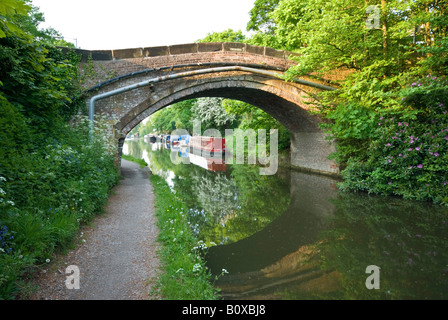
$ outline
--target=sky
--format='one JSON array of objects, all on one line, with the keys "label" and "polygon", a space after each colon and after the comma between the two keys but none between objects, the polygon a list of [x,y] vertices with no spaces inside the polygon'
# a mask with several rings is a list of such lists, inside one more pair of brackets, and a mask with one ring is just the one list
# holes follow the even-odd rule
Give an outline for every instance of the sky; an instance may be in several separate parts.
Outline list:
[{"label": "sky", "polygon": [[246,26],[249,19],[249,11],[253,8],[255,0],[127,0],[123,1],[111,0],[32,0],[33,5],[39,7],[45,18],[45,23],[41,24],[41,28],[51,27],[58,31],[66,40],[75,44],[81,49],[98,50],[119,49],[158,46],[191,43],[204,37],[210,32],[220,32],[228,29],[241,30],[246,34]]}]

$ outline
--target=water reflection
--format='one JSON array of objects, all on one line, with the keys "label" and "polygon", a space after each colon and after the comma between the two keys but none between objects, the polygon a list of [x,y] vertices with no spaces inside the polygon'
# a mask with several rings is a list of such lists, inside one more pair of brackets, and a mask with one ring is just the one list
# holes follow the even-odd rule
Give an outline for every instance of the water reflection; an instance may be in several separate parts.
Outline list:
[{"label": "water reflection", "polygon": [[[323,244],[319,247],[323,253],[326,268],[337,270],[343,275],[341,283],[343,291],[338,292],[337,297],[344,298],[358,297],[367,298],[396,299],[446,299],[448,295],[448,222],[447,209],[432,205],[391,198],[349,194],[343,194],[332,201],[336,205],[337,211],[330,227],[322,233]],[[365,290],[364,283],[366,276],[362,275],[367,265],[376,265],[381,267],[381,290]]]},{"label": "water reflection", "polygon": [[[230,273],[219,278],[215,285],[221,288],[224,299],[446,299],[448,295],[448,210],[437,206],[392,198],[370,196],[363,194],[340,194],[333,179],[281,169],[275,176],[260,176],[258,168],[244,165],[229,165],[223,170],[206,170],[209,166],[190,164],[174,165],[170,159],[170,151],[156,144],[150,144],[139,140],[127,142],[124,151],[136,157],[142,157],[149,163],[153,172],[165,178],[190,209],[189,215],[193,230],[199,238],[211,246],[206,255],[208,266],[213,273],[219,274],[224,267]],[[367,290],[365,283],[368,276],[366,269],[370,264],[380,267],[380,289]]]},{"label": "water reflection", "polygon": [[126,141],[123,151],[126,154],[131,154],[135,157],[144,158],[150,165],[151,171],[167,180],[175,193],[181,197],[189,209],[190,222],[197,237],[202,240],[209,246],[216,244],[225,244],[241,240],[261,230],[274,219],[283,213],[289,205],[289,177],[287,173],[280,173],[275,176],[260,176],[258,167],[254,166],[222,165],[211,163],[210,159],[201,158],[191,153],[189,154],[191,164],[174,164],[171,160],[171,151],[153,144],[146,143],[142,140]]}]

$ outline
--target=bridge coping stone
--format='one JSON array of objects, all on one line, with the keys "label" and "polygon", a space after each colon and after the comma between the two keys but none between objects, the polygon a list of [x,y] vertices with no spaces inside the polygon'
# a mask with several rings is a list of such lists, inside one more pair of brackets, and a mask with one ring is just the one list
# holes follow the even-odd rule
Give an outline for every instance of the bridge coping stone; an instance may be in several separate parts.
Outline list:
[{"label": "bridge coping stone", "polygon": [[[267,56],[275,58],[289,60],[291,56],[297,56],[297,53],[286,51],[273,49],[268,47],[256,46],[244,43],[222,42],[217,42],[213,43],[195,43],[139,48],[122,49],[112,50],[95,50],[75,49],[75,52],[81,56],[81,62],[87,62],[90,56],[92,60],[97,61],[122,60],[126,59],[154,57],[196,53],[217,52],[239,52]],[[66,50],[68,48],[62,48]]]}]

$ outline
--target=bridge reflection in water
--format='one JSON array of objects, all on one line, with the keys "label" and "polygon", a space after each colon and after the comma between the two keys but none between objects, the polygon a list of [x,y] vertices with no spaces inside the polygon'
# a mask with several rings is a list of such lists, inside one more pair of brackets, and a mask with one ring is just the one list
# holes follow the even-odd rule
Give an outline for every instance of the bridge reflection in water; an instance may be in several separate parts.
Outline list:
[{"label": "bridge reflection in water", "polygon": [[[234,243],[209,248],[206,258],[210,269],[219,274],[223,267],[230,273],[219,278],[216,284],[222,291],[222,297],[231,299],[252,298],[281,298],[281,296],[274,297],[273,293],[279,289],[284,290],[288,285],[301,286],[305,290],[309,290],[321,293],[333,290],[335,285],[332,279],[336,274],[323,272],[319,268],[315,250],[315,243],[319,241],[319,232],[328,227],[329,218],[334,214],[335,206],[328,200],[337,193],[336,180],[326,177],[291,171],[291,197],[290,204],[286,211],[262,230],[249,237]],[[324,286],[318,284],[324,281]]]},{"label": "bridge reflection in water", "polygon": [[[220,275],[214,284],[221,289],[223,299],[448,299],[448,208],[395,198],[339,192],[336,187],[337,181],[329,177],[308,174],[282,168],[273,176],[259,176],[257,167],[241,165],[226,165],[226,171],[215,172],[203,169],[209,165],[173,165],[170,159],[170,152],[160,144],[150,144],[140,141],[126,141],[124,151],[147,161],[153,173],[162,176],[189,207],[189,221],[196,236],[210,246],[204,256],[208,267],[214,275]],[[381,268],[381,285],[379,290],[366,289],[366,269],[370,264]],[[222,269],[226,269],[229,273],[221,276]]]}]

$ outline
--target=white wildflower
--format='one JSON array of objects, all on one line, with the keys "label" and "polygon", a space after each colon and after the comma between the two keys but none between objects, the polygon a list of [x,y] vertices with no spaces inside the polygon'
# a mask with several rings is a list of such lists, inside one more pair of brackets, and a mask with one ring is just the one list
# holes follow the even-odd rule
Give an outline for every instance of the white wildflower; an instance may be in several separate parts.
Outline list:
[{"label": "white wildflower", "polygon": [[193,272],[199,272],[202,268],[201,264],[197,263],[193,266]]}]

